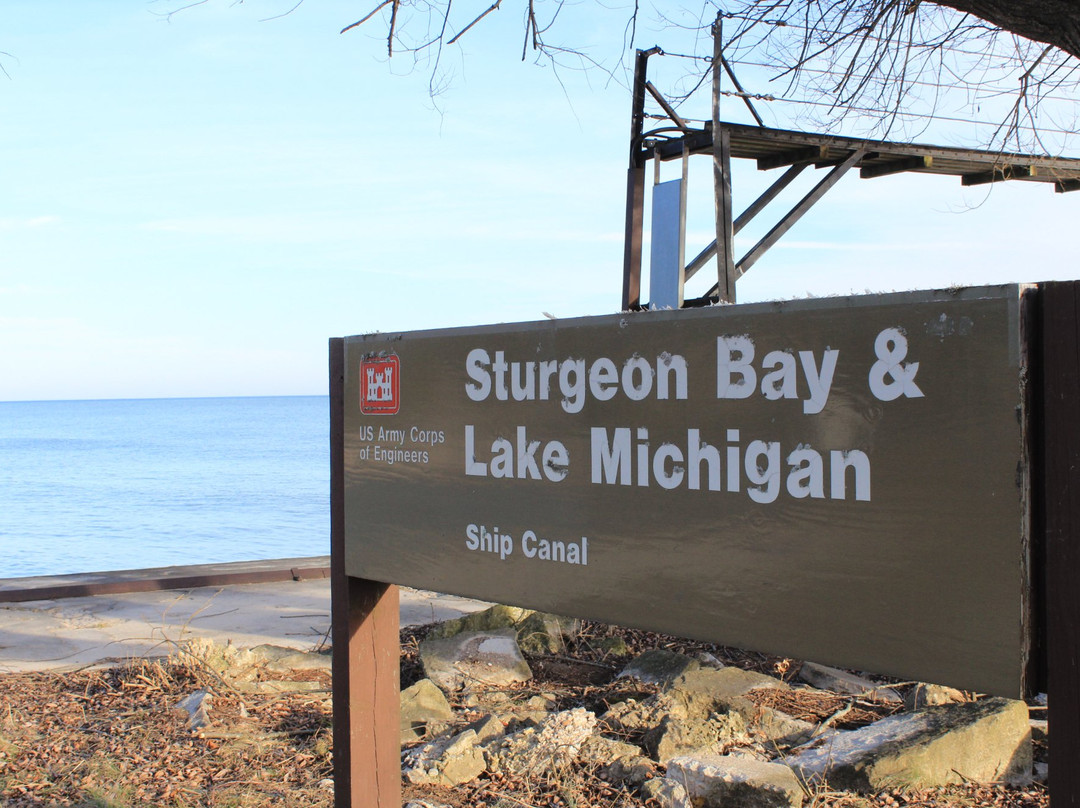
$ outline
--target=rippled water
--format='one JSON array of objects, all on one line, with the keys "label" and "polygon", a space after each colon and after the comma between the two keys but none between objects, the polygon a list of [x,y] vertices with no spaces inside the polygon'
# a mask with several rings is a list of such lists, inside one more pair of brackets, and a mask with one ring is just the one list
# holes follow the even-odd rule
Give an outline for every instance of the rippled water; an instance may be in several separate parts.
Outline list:
[{"label": "rippled water", "polygon": [[300,397],[129,400],[0,403],[0,577],[7,577],[329,554],[329,498],[328,399],[321,397]]}]

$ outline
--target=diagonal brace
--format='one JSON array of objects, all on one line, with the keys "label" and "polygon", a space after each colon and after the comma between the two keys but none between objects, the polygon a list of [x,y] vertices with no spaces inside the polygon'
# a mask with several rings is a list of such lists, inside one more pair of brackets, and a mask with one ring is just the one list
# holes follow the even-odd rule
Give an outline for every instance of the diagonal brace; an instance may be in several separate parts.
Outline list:
[{"label": "diagonal brace", "polygon": [[[733,223],[733,235],[737,235],[759,213],[774,199],[810,164],[802,163],[791,167],[755,200]],[[715,239],[706,247],[687,265],[684,275],[684,279],[688,280],[710,260],[717,252],[717,242]]]},{"label": "diagonal brace", "polygon": [[[735,273],[737,278],[745,274],[764,253],[769,249],[853,167],[865,156],[866,148],[860,148],[850,153],[848,157],[834,168],[737,263]],[[715,287],[707,294],[711,295],[716,293]]]}]

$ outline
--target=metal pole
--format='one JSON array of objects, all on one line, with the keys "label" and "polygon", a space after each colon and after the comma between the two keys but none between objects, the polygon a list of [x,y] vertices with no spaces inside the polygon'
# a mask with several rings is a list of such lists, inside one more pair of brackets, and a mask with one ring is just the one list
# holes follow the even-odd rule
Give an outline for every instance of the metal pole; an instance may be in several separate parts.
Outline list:
[{"label": "metal pole", "polygon": [[648,50],[638,50],[636,56],[632,103],[631,137],[630,141],[625,227],[623,287],[621,307],[623,311],[640,308],[640,288],[643,216],[645,187],[645,158],[642,148],[642,137],[644,129],[644,108],[646,89],[647,60],[653,54],[660,51],[655,47]]},{"label": "metal pole", "polygon": [[722,69],[722,14],[718,12],[712,31],[714,43],[712,67],[712,122],[717,274],[716,288],[721,301],[732,303],[736,302],[735,282],[736,278],[733,251],[733,214],[730,172],[730,137],[728,132],[721,127],[720,108]]}]

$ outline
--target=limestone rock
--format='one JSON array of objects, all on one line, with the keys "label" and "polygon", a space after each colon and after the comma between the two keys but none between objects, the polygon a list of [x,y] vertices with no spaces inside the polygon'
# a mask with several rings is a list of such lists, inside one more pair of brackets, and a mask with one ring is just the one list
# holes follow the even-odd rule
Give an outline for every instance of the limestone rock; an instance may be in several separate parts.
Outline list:
[{"label": "limestone rock", "polygon": [[632,677],[649,684],[667,685],[687,671],[700,667],[699,663],[687,656],[663,649],[651,649],[641,654],[630,662],[619,674],[617,678]]},{"label": "limestone rock", "polygon": [[484,632],[515,627],[534,612],[532,610],[496,604],[488,609],[436,624],[428,632],[427,639],[444,639],[454,637],[463,633]]},{"label": "limestone rock", "polygon": [[774,677],[734,667],[725,667],[718,669],[701,667],[695,663],[694,667],[687,670],[676,677],[669,684],[667,689],[690,693],[708,694],[719,702],[728,702],[744,695],[751,690],[763,688],[789,688],[784,682]]},{"label": "limestone rock", "polygon": [[531,680],[532,674],[517,645],[515,632],[512,628],[489,632],[467,632],[445,639],[428,639],[420,644],[420,655],[426,676],[445,691],[450,692],[472,685],[501,686]]},{"label": "limestone rock", "polygon": [[801,808],[805,792],[792,770],[782,764],[762,762],[749,757],[709,755],[696,755],[675,758],[669,761],[666,779],[682,784],[695,805],[702,805],[706,808]]},{"label": "limestone rock", "polygon": [[208,712],[212,704],[213,696],[211,692],[205,689],[200,689],[190,694],[177,703],[176,709],[184,711],[188,717],[189,727],[193,730],[199,729],[208,725],[210,720]]},{"label": "limestone rock", "polygon": [[542,654],[561,654],[566,648],[566,641],[576,635],[580,631],[581,621],[573,618],[566,618],[547,613],[533,612],[516,625],[519,646],[525,653]]},{"label": "limestone rock", "polygon": [[657,764],[643,755],[640,748],[632,744],[593,734],[586,738],[579,749],[579,759],[589,766],[601,767],[608,780],[639,786],[657,774]]},{"label": "limestone rock", "polygon": [[466,694],[464,698],[465,706],[493,715],[507,731],[513,732],[524,727],[538,725],[551,714],[556,705],[556,698],[551,694],[541,694],[523,699],[515,698],[504,692],[480,689]]},{"label": "limestone rock", "polygon": [[954,688],[924,683],[919,683],[907,693],[904,699],[905,707],[909,710],[914,711],[925,707],[946,704],[966,702],[967,698],[963,692]]},{"label": "limestone rock", "polygon": [[585,741],[592,735],[596,725],[596,715],[582,707],[553,714],[538,726],[524,729],[488,746],[488,753],[495,767],[515,775],[533,777],[543,777],[571,764],[578,755]]},{"label": "limestone rock", "polygon": [[297,651],[296,649],[267,644],[263,644],[250,649],[251,655],[256,662],[261,662],[266,669],[274,672],[285,673],[296,670],[323,670],[330,671],[332,667],[332,658],[330,654]]},{"label": "limestone rock", "polygon": [[483,751],[477,744],[477,734],[472,730],[467,730],[459,734],[440,739],[411,750],[404,755],[403,772],[409,781],[418,784],[454,786],[473,780],[485,770],[486,766]]},{"label": "limestone rock", "polygon": [[1031,778],[1032,752],[1027,706],[1023,702],[996,698],[981,701],[931,707],[918,712],[891,716],[855,731],[841,733],[797,751],[786,762],[807,781],[826,779],[830,787],[872,792],[895,787],[930,787],[964,781],[985,782]]},{"label": "limestone rock", "polygon": [[319,681],[295,680],[260,680],[253,678],[238,678],[231,682],[232,688],[241,693],[256,693],[260,694],[275,693],[287,693],[310,692],[323,690],[325,685]]},{"label": "limestone rock", "polygon": [[429,679],[422,679],[400,693],[400,709],[401,743],[406,744],[420,739],[434,730],[452,720],[454,716],[453,711],[442,691]]},{"label": "limestone rock", "polygon": [[742,715],[736,712],[726,713],[711,712],[707,715],[690,715],[682,719],[670,714],[663,719],[658,727],[645,735],[644,742],[649,752],[659,763],[666,763],[672,758],[698,752],[707,752],[719,753],[736,744],[749,743],[751,739],[747,731],[746,722]]},{"label": "limestone rock", "polygon": [[799,673],[800,680],[819,689],[867,697],[873,699],[899,704],[903,701],[894,689],[879,685],[865,678],[843,670],[811,662],[804,662]]},{"label": "limestone rock", "polygon": [[504,723],[497,717],[493,715],[486,715],[466,727],[476,732],[478,745],[483,745],[492,741],[505,735],[506,727]]},{"label": "limestone rock", "polygon": [[641,789],[642,796],[647,800],[653,800],[659,808],[693,808],[693,804],[690,800],[685,788],[681,783],[665,777],[652,779],[645,783]]},{"label": "limestone rock", "polygon": [[656,729],[675,706],[674,699],[664,693],[641,701],[631,699],[611,705],[599,721],[602,731],[618,734],[631,734],[647,732]]},{"label": "limestone rock", "polygon": [[787,744],[801,742],[813,734],[815,726],[809,722],[798,720],[776,709],[758,706],[746,695],[756,689],[788,689],[788,685],[777,678],[733,667],[714,669],[699,666],[688,670],[673,680],[668,686],[667,693],[686,700],[707,698],[713,702],[715,712],[737,712],[743,716],[749,729],[761,740]]}]

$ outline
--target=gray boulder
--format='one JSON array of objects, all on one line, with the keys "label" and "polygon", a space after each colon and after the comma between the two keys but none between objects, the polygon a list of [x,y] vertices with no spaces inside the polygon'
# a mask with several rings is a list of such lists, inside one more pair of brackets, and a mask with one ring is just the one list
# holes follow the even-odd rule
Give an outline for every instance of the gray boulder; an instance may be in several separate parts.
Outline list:
[{"label": "gray boulder", "polygon": [[933,707],[914,713],[890,716],[858,730],[834,735],[795,752],[786,762],[807,782],[827,781],[830,787],[872,792],[895,787],[930,787],[966,781],[987,782],[1006,780],[1023,781],[1031,777],[1032,751],[1027,706],[1023,702],[996,698],[981,701]]},{"label": "gray boulder", "polygon": [[669,761],[666,778],[683,786],[694,805],[700,805],[706,808],[800,808],[804,798],[804,790],[792,770],[782,764],[762,762],[749,757],[709,755],[695,755],[675,758]]},{"label": "gray boulder", "polygon": [[489,632],[468,632],[444,639],[427,639],[419,645],[420,656],[426,676],[447,693],[472,685],[503,686],[527,681],[532,678],[531,670],[522,656],[516,641],[516,633],[512,628]]},{"label": "gray boulder", "polygon": [[453,719],[454,713],[443,692],[429,679],[422,679],[400,693],[400,713],[401,743],[406,744],[419,740],[429,734],[439,730]]},{"label": "gray boulder", "polygon": [[644,683],[650,684],[667,685],[687,671],[700,667],[700,663],[684,655],[662,649],[652,649],[642,653],[625,666],[616,678],[633,677]]}]

